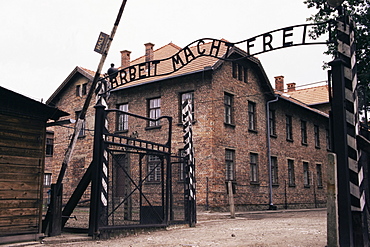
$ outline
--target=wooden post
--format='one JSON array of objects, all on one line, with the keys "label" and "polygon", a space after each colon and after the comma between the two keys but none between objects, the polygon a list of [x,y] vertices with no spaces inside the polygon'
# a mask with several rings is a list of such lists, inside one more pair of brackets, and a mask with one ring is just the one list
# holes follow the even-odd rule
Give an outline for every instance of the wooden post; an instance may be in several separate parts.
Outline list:
[{"label": "wooden post", "polygon": [[235,218],[235,210],[234,199],[232,185],[232,181],[228,181],[227,186],[228,184],[228,194],[229,198],[230,212],[231,218]]},{"label": "wooden post", "polygon": [[339,246],[338,231],[338,221],[337,214],[338,216],[337,201],[337,176],[336,172],[337,170],[336,159],[336,155],[333,153],[329,153],[328,156],[327,182],[327,247],[335,247]]}]

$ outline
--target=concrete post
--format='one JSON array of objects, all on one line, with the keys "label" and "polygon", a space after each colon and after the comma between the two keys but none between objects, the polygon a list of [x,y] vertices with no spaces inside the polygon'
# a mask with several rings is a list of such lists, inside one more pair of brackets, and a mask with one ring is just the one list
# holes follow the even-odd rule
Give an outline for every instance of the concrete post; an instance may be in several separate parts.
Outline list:
[{"label": "concrete post", "polygon": [[229,203],[230,208],[230,212],[231,218],[235,218],[235,211],[234,198],[233,194],[232,181],[228,181],[227,185],[228,189]]},{"label": "concrete post", "polygon": [[337,176],[336,172],[337,168],[336,161],[336,155],[333,153],[329,153],[328,156],[327,180],[327,247],[335,247],[339,246],[338,231],[338,220],[337,215],[338,217],[337,200],[337,193],[336,189],[337,185]]}]

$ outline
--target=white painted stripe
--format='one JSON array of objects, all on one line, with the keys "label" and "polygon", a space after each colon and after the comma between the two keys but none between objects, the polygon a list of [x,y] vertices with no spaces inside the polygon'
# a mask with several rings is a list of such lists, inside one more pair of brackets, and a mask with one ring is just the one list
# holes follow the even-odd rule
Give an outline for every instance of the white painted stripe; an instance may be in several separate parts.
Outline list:
[{"label": "white painted stripe", "polygon": [[346,115],[345,113],[346,121],[346,122],[354,126],[355,126],[356,121],[355,120],[355,115],[352,113],[346,110]]},{"label": "white painted stripe", "polygon": [[102,203],[106,208],[107,204],[107,199],[103,193],[102,191],[101,195],[101,199]]},{"label": "white painted stripe", "polygon": [[338,21],[337,25],[337,29],[344,33],[348,35],[350,34],[349,31],[350,33],[349,25],[345,25],[344,22]]},{"label": "white painted stripe", "polygon": [[348,80],[352,82],[353,77],[352,74],[352,69],[346,66],[344,66],[344,77]]},{"label": "white painted stripe", "polygon": [[350,48],[351,47],[347,44],[341,41],[339,41],[338,44],[338,52],[349,58],[351,57]]},{"label": "white painted stripe", "polygon": [[349,168],[351,170],[356,173],[358,173],[358,165],[357,161],[350,158],[348,158]]},{"label": "white painted stripe", "polygon": [[360,193],[359,188],[358,186],[354,184],[350,181],[350,194],[359,199],[360,197]]},{"label": "white painted stripe", "polygon": [[361,196],[360,201],[361,211],[363,211],[365,207],[366,203],[365,193],[363,192]]}]

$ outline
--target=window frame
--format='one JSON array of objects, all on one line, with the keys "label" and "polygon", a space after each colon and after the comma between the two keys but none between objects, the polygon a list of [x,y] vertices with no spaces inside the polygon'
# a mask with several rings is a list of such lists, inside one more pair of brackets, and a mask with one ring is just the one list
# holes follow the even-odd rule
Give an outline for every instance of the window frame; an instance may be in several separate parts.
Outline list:
[{"label": "window frame", "polygon": [[[128,123],[128,118],[129,116],[127,114],[119,113],[117,115],[117,124],[116,131],[121,132],[127,132],[129,128]],[[128,112],[129,108],[129,104],[127,103],[123,103],[121,104],[117,104],[117,109]]]},{"label": "window frame", "polygon": [[52,173],[45,172],[44,174],[43,185],[46,187],[50,187],[52,183]]},{"label": "window frame", "polygon": [[291,115],[286,115],[286,140],[289,141],[293,141],[293,120]]},{"label": "window frame", "polygon": [[81,92],[81,96],[83,96],[87,94],[87,87],[88,83],[84,83],[83,85],[82,83]]},{"label": "window frame", "polygon": [[296,186],[295,181],[295,166],[294,168],[295,164],[293,163],[295,163],[293,159],[289,159],[287,160],[288,172],[288,184],[290,187],[294,187]]},{"label": "window frame", "polygon": [[310,177],[309,166],[309,162],[305,161],[303,161],[303,184],[305,188],[309,188],[310,186]]},{"label": "window frame", "polygon": [[[148,118],[156,119],[160,117],[161,117],[161,97],[154,97],[156,98],[151,98],[147,100],[147,106]],[[156,120],[158,121],[148,121],[148,127],[151,128],[156,128],[161,126],[161,124],[160,120]],[[152,104],[153,101],[153,106]]]},{"label": "window frame", "polygon": [[[229,149],[225,149],[225,162],[226,170],[225,174],[226,176],[226,181],[235,181],[235,150]],[[231,156],[227,155],[230,154]]]},{"label": "window frame", "polygon": [[234,95],[225,92],[224,95],[224,123],[230,125],[234,125],[234,115],[233,111],[234,99]]},{"label": "window frame", "polygon": [[323,176],[322,171],[322,165],[321,163],[317,163],[316,166],[317,183],[317,185],[318,188],[323,188],[323,179],[322,174]]},{"label": "window frame", "polygon": [[[156,155],[148,155],[147,160],[147,177],[146,181],[149,183],[157,183],[161,182],[162,178],[162,161],[160,157]],[[154,170],[153,172],[151,171]]]},{"label": "window frame", "polygon": [[251,131],[257,131],[257,120],[256,107],[256,103],[251,101],[248,101],[248,130]]},{"label": "window frame", "polygon": [[46,157],[52,157],[54,152],[54,138],[50,138],[46,137],[45,145],[46,145],[45,149],[45,153]]},{"label": "window frame", "polygon": [[250,153],[250,183],[253,184],[259,184],[259,173],[258,158],[258,154],[256,153]]},{"label": "window frame", "polygon": [[301,120],[301,144],[304,145],[308,145],[307,138],[307,121],[303,120]]},{"label": "window frame", "polygon": [[314,125],[314,134],[315,148],[321,149],[319,148],[321,148],[320,139],[320,127],[318,125]]}]

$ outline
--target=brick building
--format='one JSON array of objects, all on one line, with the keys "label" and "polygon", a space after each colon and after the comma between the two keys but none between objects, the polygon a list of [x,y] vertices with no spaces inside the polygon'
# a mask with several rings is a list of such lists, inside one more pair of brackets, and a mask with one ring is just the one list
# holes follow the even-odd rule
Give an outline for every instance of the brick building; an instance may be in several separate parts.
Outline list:
[{"label": "brick building", "polygon": [[[307,105],[283,92],[284,84],[283,77],[276,77],[276,92],[271,86],[259,60],[253,57],[247,57],[243,50],[233,47],[227,56],[235,61],[222,60],[212,57],[200,57],[174,73],[162,76],[147,78],[127,83],[111,91],[109,102],[109,108],[117,108],[136,114],[153,118],[166,115],[173,117],[172,148],[173,155],[181,155],[181,151],[184,147],[183,138],[181,107],[183,100],[192,99],[194,111],[193,138],[196,162],[197,206],[224,210],[228,204],[226,181],[233,181],[235,206],[240,209],[266,209],[270,203],[280,208],[324,206],[326,201],[326,176],[328,128],[328,115]],[[88,87],[93,77],[90,71],[77,67],[66,80],[50,98],[48,103],[72,114],[77,113],[82,108],[84,87]],[[64,182],[66,195],[70,194],[85,169],[91,161],[94,111],[92,102],[85,124],[85,134],[81,136]],[[145,129],[138,132],[129,118],[110,118],[110,128],[122,135],[138,135],[142,139],[158,138],[163,130],[160,122],[149,122]],[[154,51],[154,44],[148,43],[145,47],[145,56],[130,62],[130,51],[121,51],[122,59],[120,68],[169,57],[182,49],[171,43]],[[56,127],[54,131],[54,154],[51,166],[53,180],[58,174],[58,165],[61,161],[68,143],[68,136],[73,132],[70,128]],[[183,167],[174,167],[178,172],[175,183],[181,182]],[[146,159],[147,173],[154,158]],[[212,43],[203,43],[201,49],[209,49]],[[201,48],[193,46],[190,51]],[[223,54],[227,51],[221,49],[219,53]],[[268,174],[271,166],[271,176]]]}]

